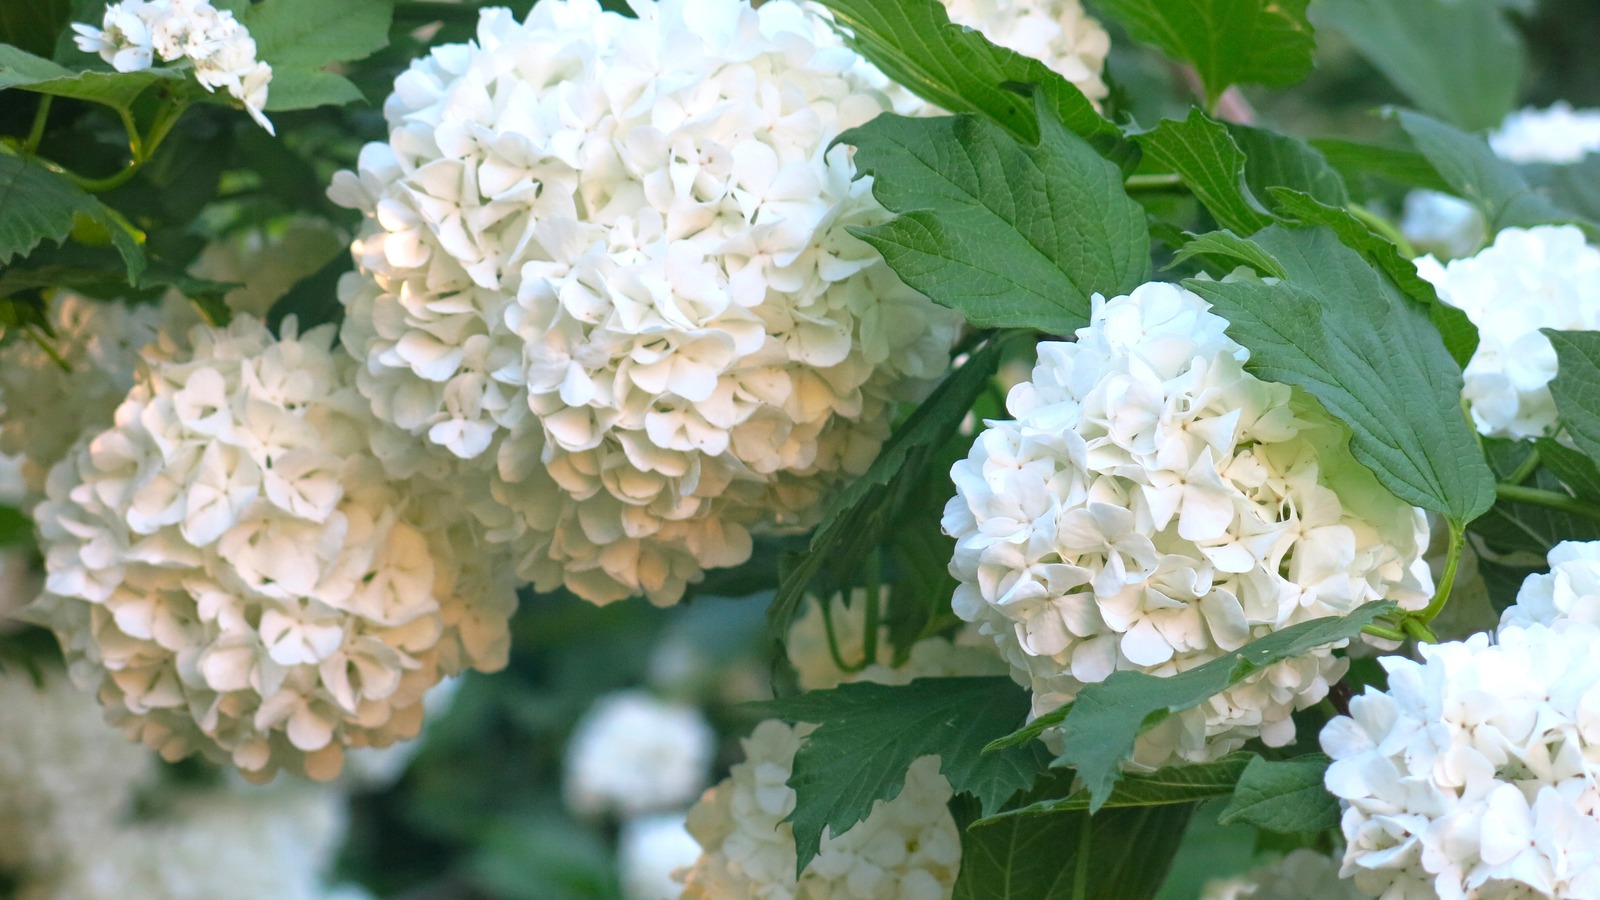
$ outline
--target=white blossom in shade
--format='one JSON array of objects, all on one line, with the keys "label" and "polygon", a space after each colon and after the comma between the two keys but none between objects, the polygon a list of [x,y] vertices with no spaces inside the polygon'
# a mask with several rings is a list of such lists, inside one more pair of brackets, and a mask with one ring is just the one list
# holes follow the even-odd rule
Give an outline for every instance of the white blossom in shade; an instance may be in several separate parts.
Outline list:
[{"label": "white blossom in shade", "polygon": [[1361,900],[1366,896],[1350,882],[1340,880],[1338,862],[1325,854],[1307,849],[1299,849],[1237,878],[1206,883],[1199,900]]},{"label": "white blossom in shade", "polygon": [[1079,0],[943,0],[951,21],[979,31],[991,42],[1043,62],[1078,88],[1093,102],[1107,97],[1108,89],[1100,75],[1110,48],[1110,37],[1097,20],[1087,15]]},{"label": "white blossom in shade", "polygon": [[35,510],[47,567],[46,592],[29,613],[56,631],[79,685],[98,693],[112,721],[171,760],[197,750],[232,762],[252,778],[268,778],[283,766],[325,780],[339,773],[344,747],[385,746],[418,733],[424,693],[443,678],[470,667],[491,670],[504,665],[515,594],[505,566],[477,546],[479,537],[448,487],[392,479],[371,454],[380,428],[355,390],[352,360],[334,351],[331,325],[297,335],[291,318],[278,339],[253,317],[239,315],[227,329],[196,326],[179,357],[148,352],[139,382],[118,408],[113,427],[84,441],[50,473],[46,501]]},{"label": "white blossom in shade", "polygon": [[1415,190],[1406,195],[1400,229],[1405,239],[1421,252],[1442,259],[1455,259],[1470,256],[1482,248],[1487,239],[1485,221],[1474,205],[1451,195],[1431,190]]},{"label": "white blossom in shade", "polygon": [[563,787],[568,807],[583,816],[613,813],[626,817],[680,807],[692,800],[707,785],[716,738],[700,711],[691,706],[662,702],[644,691],[627,690],[601,697],[576,726],[567,750]]},{"label": "white blossom in shade", "polygon": [[80,51],[98,54],[121,73],[151,69],[157,56],[164,62],[188,62],[197,82],[209,92],[222,88],[239,101],[258,124],[271,134],[274,128],[263,113],[272,76],[272,66],[258,60],[256,43],[230,10],[218,10],[207,0],[125,0],[107,5],[100,27],[74,22],[75,41]]},{"label": "white blossom in shade", "polygon": [[619,840],[619,864],[623,894],[626,900],[676,900],[683,894],[683,885],[673,877],[676,872],[692,866],[700,855],[700,846],[685,827],[685,813],[680,812],[632,818],[623,825]]},{"label": "white blossom in shade", "polygon": [[324,221],[308,216],[294,219],[281,230],[253,229],[210,243],[189,268],[189,274],[199,278],[239,285],[224,294],[223,301],[231,311],[266,318],[274,304],[301,280],[313,274],[348,250],[348,237]]},{"label": "white blossom in shade", "polygon": [[1349,716],[1332,719],[1321,734],[1322,749],[1334,760],[1326,775],[1326,787],[1342,801],[1342,828],[1347,847],[1341,872],[1370,895],[1388,898],[1576,898],[1600,896],[1600,754],[1595,747],[1600,735],[1600,658],[1594,652],[1600,629],[1585,621],[1565,620],[1552,627],[1541,624],[1503,626],[1495,638],[1482,632],[1460,642],[1420,646],[1421,662],[1393,656],[1380,659],[1390,678],[1387,693],[1371,688],[1351,702]]},{"label": "white blossom in shade", "polygon": [[1443,302],[1461,309],[1478,329],[1479,345],[1464,371],[1464,395],[1477,428],[1483,434],[1496,437],[1525,438],[1549,435],[1557,426],[1556,408],[1547,386],[1557,372],[1557,354],[1540,329],[1585,330],[1600,328],[1600,250],[1587,245],[1582,231],[1574,226],[1542,226],[1529,229],[1511,228],[1500,231],[1492,245],[1472,257],[1443,263],[1430,256],[1416,260],[1419,274],[1433,284]]},{"label": "white blossom in shade", "polygon": [[634,19],[602,11],[596,0],[546,0],[519,24],[504,10],[483,11],[476,43],[441,46],[400,76],[385,106],[390,140],[364,147],[357,171],[337,175],[329,196],[369,217],[352,250],[360,269],[341,283],[345,345],[362,363],[360,386],[378,415],[485,475],[472,503],[497,539],[514,547],[520,574],[544,591],[563,585],[595,603],[639,595],[670,605],[704,569],[738,564],[750,556],[752,529],[807,526],[827,491],[868,466],[886,436],[896,403],[921,397],[945,369],[957,319],[899,282],[880,257],[847,229],[887,219],[835,136],[892,107],[823,19],[789,0],[770,0],[756,9],[741,0],[639,0]]},{"label": "white blossom in shade", "polygon": [[[1013,419],[992,421],[951,473],[958,492],[945,508],[944,529],[958,540],[950,570],[958,581],[953,610],[993,639],[1019,678],[1032,687],[1035,715],[1055,709],[1118,669],[1168,676],[1215,659],[1276,630],[1309,619],[1344,614],[1369,601],[1389,598],[1412,610],[1426,605],[1432,583],[1423,559],[1429,531],[1423,513],[1396,500],[1348,453],[1346,430],[1307,397],[1244,372],[1248,352],[1225,335],[1226,323],[1198,296],[1176,285],[1151,283],[1111,302],[1095,297],[1090,326],[1079,330],[1077,343],[1042,343],[1032,381],[1015,386],[1007,399]],[[1276,747],[1294,739],[1293,711],[1319,701],[1345,665],[1326,648],[1271,667],[1141,736],[1134,763],[1142,767],[1215,759],[1257,736]]]},{"label": "white blossom in shade", "polygon": [[1600,542],[1579,542],[1567,541],[1558,544],[1548,552],[1549,573],[1529,575],[1520,587],[1515,603],[1503,612],[1500,628],[1525,627],[1536,624],[1560,628],[1563,621],[1575,621],[1600,627]]},{"label": "white blossom in shade", "polygon": [[28,501],[42,497],[46,475],[83,435],[110,427],[114,412],[132,386],[140,351],[164,333],[181,334],[200,320],[189,303],[173,294],[158,304],[141,305],[101,302],[62,290],[52,298],[47,315],[52,334],[38,342],[19,334],[0,348],[0,452],[19,456]]},{"label": "white blossom in shade", "polygon": [[950,897],[960,862],[960,836],[946,805],[953,794],[935,756],[921,757],[910,766],[902,790],[891,802],[875,801],[869,817],[839,836],[824,832],[820,851],[796,882],[796,846],[791,823],[784,820],[795,808],[796,794],[787,784],[801,739],[813,726],[790,727],[776,720],[767,720],[743,741],[745,760],[733,767],[729,777],[706,793],[688,814],[688,829],[703,849],[699,858],[685,874],[685,900],[834,900],[939,900]]},{"label": "white blossom in shade", "polygon": [[[894,666],[894,652],[887,625],[879,625],[874,657],[868,661],[864,638],[867,589],[853,589],[851,603],[846,607],[842,593],[833,594],[825,611],[818,597],[807,595],[805,614],[791,626],[786,642],[786,654],[798,677],[799,687],[805,691],[830,689],[844,683],[869,681],[884,684],[907,684],[913,679],[1007,674],[1009,667],[995,650],[993,642],[969,624],[950,637],[930,636],[914,643],[902,664]],[[885,621],[888,611],[888,588],[881,592],[879,622]],[[829,646],[829,623],[840,659],[836,660]]]},{"label": "white blossom in shade", "polygon": [[1569,164],[1579,162],[1588,154],[1600,150],[1600,110],[1575,110],[1566,102],[1560,101],[1545,110],[1528,108],[1509,114],[1499,129],[1489,136],[1489,143],[1499,157],[1515,163]]}]

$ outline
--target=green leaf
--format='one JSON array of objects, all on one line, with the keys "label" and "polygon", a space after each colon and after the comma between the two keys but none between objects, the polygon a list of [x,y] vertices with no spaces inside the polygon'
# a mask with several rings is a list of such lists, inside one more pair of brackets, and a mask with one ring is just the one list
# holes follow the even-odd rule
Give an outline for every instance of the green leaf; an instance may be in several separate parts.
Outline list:
[{"label": "green leaf", "polygon": [[1038,817],[1009,817],[970,827],[962,837],[961,867],[952,900],[1148,900],[1160,889],[1194,809],[1188,804],[1112,810],[1093,816],[1081,811],[1060,812]]},{"label": "green leaf", "polygon": [[1361,253],[1369,262],[1383,271],[1409,297],[1425,306],[1452,357],[1460,367],[1465,367],[1475,353],[1478,343],[1477,329],[1463,311],[1442,302],[1432,284],[1420,276],[1414,263],[1403,255],[1394,243],[1341,206],[1330,206],[1309,195],[1274,187],[1272,194],[1280,210],[1308,224],[1325,226],[1334,231],[1345,245]]},{"label": "green leaf", "polygon": [[1324,787],[1324,776],[1330,762],[1327,756],[1319,753],[1286,760],[1273,761],[1258,757],[1251,760],[1239,780],[1232,800],[1218,818],[1221,824],[1248,824],[1273,832],[1318,832],[1336,827],[1339,822],[1339,803]]},{"label": "green leaf", "polygon": [[1276,212],[1280,212],[1274,190],[1288,189],[1311,196],[1321,203],[1335,207],[1345,207],[1350,201],[1343,179],[1330,165],[1322,153],[1297,138],[1262,129],[1230,123],[1226,128],[1246,157],[1245,180],[1253,196],[1261,203]]},{"label": "green leaf", "polygon": [[873,178],[873,194],[897,218],[883,225],[851,231],[878,250],[905,282],[939,304],[960,310],[973,326],[1029,328],[1062,335],[1087,324],[1092,293],[1116,297],[1149,279],[1149,238],[1143,209],[1126,195],[1119,170],[1044,112],[1039,115],[1040,139],[1036,146],[1022,145],[990,121],[970,116],[915,118],[884,115],[839,137],[856,148],[857,172]]},{"label": "green leaf", "polygon": [[1591,501],[1600,501],[1600,470],[1591,458],[1550,438],[1540,438],[1535,441],[1535,446],[1540,458],[1540,462],[1576,496]]},{"label": "green leaf", "polygon": [[25,512],[8,505],[0,505],[0,547],[29,546],[33,541],[34,522]]},{"label": "green leaf", "polygon": [[137,72],[123,73],[73,70],[9,45],[0,44],[0,90],[14,88],[45,94],[94,102],[125,112],[130,110],[134,102],[153,85],[161,82],[182,83],[184,75],[174,70],[154,68]]},{"label": "green leaf", "polygon": [[1217,261],[1225,261],[1229,269],[1241,263],[1248,266],[1262,276],[1282,279],[1288,277],[1279,262],[1253,242],[1240,237],[1229,231],[1219,231],[1191,237],[1174,257],[1174,264],[1199,257]]},{"label": "green leaf", "polygon": [[[1113,809],[1189,803],[1233,795],[1237,783],[1249,764],[1260,759],[1254,753],[1238,752],[1209,763],[1168,767],[1155,772],[1124,775],[1100,809]],[[1039,800],[1016,809],[1007,810],[978,821],[975,825],[981,826],[1008,817],[1026,816],[1030,817],[1065,811],[1088,810],[1091,804],[1088,790],[1079,789],[1064,797]]]},{"label": "green leaf", "polygon": [[1124,25],[1134,39],[1156,46],[1172,58],[1193,64],[1205,85],[1209,106],[1231,85],[1248,83],[1282,88],[1298,82],[1312,72],[1315,43],[1313,29],[1306,16],[1307,0],[1097,0],[1096,7]]},{"label": "green leaf", "polygon": [[988,385],[1010,345],[1028,338],[1027,333],[1011,332],[991,338],[929,396],[893,434],[867,472],[836,495],[828,505],[806,551],[788,567],[768,611],[769,637],[782,642],[814,579],[825,569],[854,574],[861,560],[882,541],[940,449],[955,433],[965,415]]},{"label": "green leaf", "polygon": [[990,43],[980,32],[950,23],[944,5],[938,0],[819,0],[845,29],[848,43],[891,78],[942,109],[985,116],[1020,140],[1032,144],[1040,138],[1033,100],[1009,87],[1021,84],[1036,85],[1045,104],[1068,129],[1090,140],[1098,148],[1120,156],[1123,142],[1119,129],[1100,115],[1079,89],[1039,61]]},{"label": "green leaf", "polygon": [[1418,113],[1402,110],[1397,113],[1402,128],[1415,140],[1417,148],[1436,170],[1451,192],[1474,204],[1484,216],[1491,234],[1508,227],[1527,227],[1535,225],[1578,221],[1579,217],[1557,206],[1533,191],[1516,167],[1496,156],[1484,140]]},{"label": "green leaf", "polygon": [[338,253],[319,270],[297,281],[269,310],[265,321],[274,332],[280,331],[284,317],[295,315],[301,333],[319,325],[330,322],[339,323],[343,321],[344,309],[337,296],[338,283],[343,275],[351,271],[352,263],[347,253]]},{"label": "green leaf", "polygon": [[1451,189],[1439,175],[1427,158],[1413,149],[1340,139],[1314,139],[1308,143],[1323,154],[1330,164],[1348,180],[1358,176],[1377,176],[1402,185],[1446,192]]},{"label": "green leaf", "polygon": [[1034,720],[1025,731],[1061,724],[1064,750],[1053,765],[1075,767],[1089,794],[1091,812],[1097,811],[1109,800],[1121,774],[1120,764],[1131,757],[1140,731],[1172,714],[1190,709],[1245,678],[1273,664],[1358,635],[1364,627],[1397,610],[1395,603],[1384,601],[1365,604],[1344,617],[1328,617],[1300,623],[1247,644],[1238,651],[1175,675],[1160,677],[1137,671],[1117,671],[1100,683],[1086,685],[1071,704]]},{"label": "green leaf", "polygon": [[1312,13],[1319,27],[1336,29],[1350,39],[1359,52],[1423,110],[1471,131],[1496,127],[1515,104],[1524,64],[1522,41],[1495,0],[1321,0]]},{"label": "green leaf", "polygon": [[1520,170],[1529,183],[1562,207],[1573,211],[1591,220],[1600,221],[1600,154],[1591,153],[1579,162],[1565,165],[1533,164],[1520,166]]},{"label": "green leaf", "polygon": [[1005,676],[919,679],[901,687],[862,682],[788,698],[746,705],[761,713],[788,721],[817,724],[797,753],[789,783],[797,793],[796,807],[790,816],[797,847],[797,873],[804,870],[818,851],[824,827],[839,835],[867,817],[876,801],[890,801],[901,793],[909,766],[921,756],[940,755],[940,770],[956,792],[974,795],[988,814],[1017,793],[1031,787],[1049,758],[1038,743],[987,755],[981,751],[987,742],[1012,730],[1029,715],[1029,694]]},{"label": "green leaf", "polygon": [[355,84],[342,76],[326,71],[306,69],[287,69],[280,73],[275,71],[265,108],[267,112],[290,111],[332,105],[336,106],[364,100],[364,96]]},{"label": "green leaf", "polygon": [[316,69],[331,63],[359,60],[386,46],[394,4],[393,0],[264,0],[251,5],[237,16],[256,42],[258,57],[274,66],[273,90],[277,89],[279,69]]},{"label": "green leaf", "polygon": [[1562,425],[1578,448],[1592,459],[1600,460],[1600,331],[1560,331],[1553,329],[1541,329],[1554,348],[1558,359],[1557,374],[1549,385]]},{"label": "green leaf", "polygon": [[126,266],[129,283],[137,283],[146,265],[143,251],[125,223],[110,209],[67,179],[26,158],[0,154],[0,266],[6,266],[18,257],[27,255],[46,240],[60,243],[76,233],[89,239],[99,235],[117,249]]},{"label": "green leaf", "polygon": [[1133,136],[1146,155],[1146,167],[1154,166],[1163,171],[1176,173],[1225,229],[1247,236],[1271,224],[1274,220],[1250,193],[1246,181],[1246,156],[1226,127],[1195,108],[1184,121],[1164,120],[1155,129]]},{"label": "green leaf", "polygon": [[25,0],[25,2],[0,3],[0,43],[14,45],[30,53],[49,54],[53,51],[57,38],[66,27],[70,17],[71,0]]},{"label": "green leaf", "polygon": [[[1470,529],[1493,554],[1527,553],[1535,555],[1541,560],[1554,545],[1564,540],[1586,541],[1600,539],[1600,523],[1587,517],[1543,506],[1501,499],[1483,516],[1471,524]],[[1535,443],[1486,437],[1483,441],[1486,458],[1499,481],[1506,481],[1524,464],[1534,446],[1549,445],[1551,456],[1540,453],[1542,467],[1526,482],[1528,486],[1564,495],[1568,487],[1557,474],[1564,469],[1571,471],[1559,454],[1585,459],[1582,454],[1545,439]],[[1520,578],[1511,587],[1512,595],[1520,582]]]},{"label": "green leaf", "polygon": [[1352,429],[1351,453],[1400,499],[1464,524],[1487,510],[1494,501],[1493,479],[1459,405],[1463,378],[1424,308],[1409,299],[1327,228],[1287,230],[1276,226],[1257,235],[1257,242],[1280,262],[1290,277],[1277,284],[1185,282],[1185,286],[1205,297],[1230,324],[1228,333],[1252,352],[1246,367],[1262,379],[1301,387]]}]

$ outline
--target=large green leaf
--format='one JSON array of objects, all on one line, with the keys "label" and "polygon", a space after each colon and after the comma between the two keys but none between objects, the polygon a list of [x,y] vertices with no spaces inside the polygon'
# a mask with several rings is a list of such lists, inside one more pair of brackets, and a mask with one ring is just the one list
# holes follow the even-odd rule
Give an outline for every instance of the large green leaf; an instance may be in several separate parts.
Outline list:
[{"label": "large green leaf", "polygon": [[109,208],[66,178],[26,158],[0,154],[0,268],[21,256],[26,256],[45,241],[61,242],[74,235],[87,242],[109,242],[123,258],[130,284],[138,281],[146,265],[144,253],[129,227]]},{"label": "large green leaf", "polygon": [[1322,0],[1313,7],[1312,14],[1319,27],[1335,29],[1347,36],[1361,53],[1422,109],[1471,131],[1496,127],[1516,102],[1524,61],[1523,45],[1497,0]]},{"label": "large green leaf", "polygon": [[[1328,162],[1348,180],[1361,176],[1374,176],[1406,186],[1423,188],[1444,192],[1451,190],[1425,156],[1411,148],[1396,146],[1391,143],[1373,143],[1334,138],[1310,140],[1310,145],[1321,153]],[[1402,134],[1399,139],[1409,143]]]},{"label": "large green leaf", "polygon": [[991,750],[1029,741],[1050,727],[1061,726],[1064,750],[1053,765],[1075,767],[1090,797],[1090,811],[1097,811],[1108,803],[1121,776],[1121,763],[1131,758],[1138,734],[1168,716],[1194,707],[1245,678],[1276,663],[1358,635],[1363,628],[1398,608],[1393,602],[1383,601],[1366,604],[1343,617],[1322,618],[1295,625],[1247,644],[1239,650],[1176,675],[1161,677],[1135,671],[1115,671],[1103,682],[1086,685],[1072,703],[1038,718],[1012,735],[993,744]]},{"label": "large green leaf", "polygon": [[1092,293],[1116,297],[1149,279],[1149,237],[1144,212],[1125,192],[1119,168],[1100,157],[1087,143],[1040,111],[1040,140],[1034,147],[1020,143],[991,121],[970,116],[913,118],[885,115],[839,138],[856,146],[857,171],[873,178],[873,194],[897,218],[883,225],[852,231],[877,249],[905,282],[938,303],[959,310],[974,326],[1029,328],[1062,335],[1087,324]]},{"label": "large green leaf", "polygon": [[1402,127],[1412,138],[1418,150],[1432,165],[1451,192],[1474,204],[1484,216],[1491,234],[1506,228],[1578,221],[1578,216],[1555,205],[1534,191],[1516,167],[1498,157],[1484,140],[1421,114],[1404,110],[1397,113]]},{"label": "large green leaf", "polygon": [[1542,329],[1555,350],[1558,361],[1557,375],[1549,385],[1562,425],[1577,447],[1594,460],[1600,460],[1600,331],[1564,331]]},{"label": "large green leaf", "polygon": [[1188,281],[1185,285],[1205,297],[1230,324],[1228,334],[1252,352],[1246,367],[1263,379],[1302,387],[1351,428],[1351,453],[1400,499],[1464,524],[1487,510],[1494,501],[1493,478],[1478,448],[1477,439],[1460,410],[1461,374],[1424,307],[1404,296],[1394,284],[1326,228],[1288,230],[1276,226],[1257,235],[1257,242],[1278,260],[1290,277],[1277,284]]},{"label": "large green leaf", "polygon": [[1146,167],[1177,174],[1224,228],[1244,237],[1272,224],[1273,218],[1251,194],[1246,178],[1247,157],[1225,125],[1210,118],[1196,108],[1184,121],[1164,120],[1155,129],[1133,136],[1145,153]]},{"label": "large green leaf", "polygon": [[[1124,775],[1100,809],[1111,809],[1184,804],[1231,796],[1247,766],[1261,759],[1252,753],[1238,752],[1211,763],[1167,767],[1156,772]],[[974,823],[981,826],[1006,817],[1031,817],[1065,811],[1088,810],[1091,804],[1090,792],[1080,788],[1063,797],[1038,800],[1021,807],[1004,811]]]},{"label": "large green leaf", "polygon": [[1146,900],[1159,891],[1193,810],[1192,804],[1108,810],[1092,817],[1084,811],[1062,811],[1043,816],[1009,817],[970,827],[962,838],[962,862],[953,900]]},{"label": "large green leaf", "polygon": [[791,817],[797,847],[798,871],[803,871],[818,851],[824,827],[839,835],[867,817],[876,801],[892,801],[902,790],[907,770],[916,759],[928,755],[940,756],[940,770],[956,792],[974,795],[988,814],[1019,792],[1029,789],[1046,766],[1048,755],[1037,742],[984,754],[986,743],[1015,729],[1030,709],[1028,693],[1006,677],[986,677],[919,679],[898,687],[865,682],[750,705],[759,712],[789,721],[817,724],[797,753],[789,783],[796,791],[797,802]]},{"label": "large green leaf", "polygon": [[341,0],[335,3],[324,0],[263,0],[252,4],[238,15],[257,44],[258,57],[278,68],[316,68],[332,63],[362,59],[387,45],[394,0]]},{"label": "large green leaf", "polygon": [[1039,138],[1033,101],[1010,87],[1019,84],[1036,85],[1047,107],[1072,131],[1093,141],[1102,150],[1113,151],[1123,144],[1119,129],[1100,115],[1081,91],[1041,62],[992,44],[977,31],[952,24],[940,0],[819,0],[845,29],[852,46],[885,73],[926,100],[950,112],[983,115],[1028,144]]},{"label": "large green leaf", "polygon": [[1224,272],[1241,264],[1246,265],[1262,277],[1286,278],[1287,274],[1277,260],[1252,241],[1241,238],[1229,231],[1217,231],[1191,237],[1174,256],[1174,264],[1196,258],[1203,258],[1220,265]]},{"label": "large green leaf", "polygon": [[1321,203],[1336,207],[1345,207],[1350,201],[1343,179],[1321,152],[1294,137],[1259,128],[1230,124],[1226,128],[1246,157],[1245,181],[1254,197],[1264,206],[1281,214],[1274,190],[1288,189],[1311,196]]},{"label": "large green leaf", "polygon": [[1330,762],[1329,758],[1320,753],[1285,760],[1273,761],[1258,757],[1251,760],[1240,777],[1232,800],[1219,816],[1222,824],[1249,824],[1273,832],[1316,832],[1336,827],[1339,820],[1339,801],[1324,788],[1324,775]]},{"label": "large green leaf", "polygon": [[0,44],[0,90],[15,88],[50,95],[90,101],[123,111],[130,110],[134,102],[152,85],[162,82],[182,82],[182,74],[173,70],[154,68],[137,72],[123,73],[73,70],[10,45]]},{"label": "large green leaf", "polygon": [[1193,64],[1205,85],[1209,103],[1213,103],[1230,85],[1250,83],[1282,88],[1302,80],[1313,69],[1314,32],[1305,14],[1309,0],[1096,0],[1095,6],[1124,25],[1135,39],[1155,45],[1170,57]]}]

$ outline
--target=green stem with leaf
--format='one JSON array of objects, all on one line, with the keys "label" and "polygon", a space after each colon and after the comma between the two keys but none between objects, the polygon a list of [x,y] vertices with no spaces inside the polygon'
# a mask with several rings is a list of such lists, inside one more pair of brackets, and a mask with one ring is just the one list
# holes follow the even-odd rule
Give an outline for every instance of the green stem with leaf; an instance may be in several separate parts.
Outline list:
[{"label": "green stem with leaf", "polygon": [[1406,259],[1413,259],[1420,255],[1394,224],[1363,206],[1358,204],[1350,204],[1349,211],[1372,231],[1392,242]]},{"label": "green stem with leaf", "polygon": [[1496,496],[1501,500],[1538,506],[1600,521],[1600,505],[1558,492],[1514,484],[1501,483],[1496,485]]}]

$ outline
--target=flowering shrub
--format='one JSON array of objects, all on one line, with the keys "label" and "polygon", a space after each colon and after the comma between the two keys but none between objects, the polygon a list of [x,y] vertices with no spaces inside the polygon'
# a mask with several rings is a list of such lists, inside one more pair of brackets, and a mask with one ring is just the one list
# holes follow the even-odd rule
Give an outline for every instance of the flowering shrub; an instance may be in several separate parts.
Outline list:
[{"label": "flowering shrub", "polygon": [[1595,632],[1600,626],[1600,120],[1600,72],[1580,45],[1600,10],[1573,0],[518,0],[53,0],[0,5],[0,896],[362,900],[383,895],[559,900],[1323,897],[1600,898]]}]

